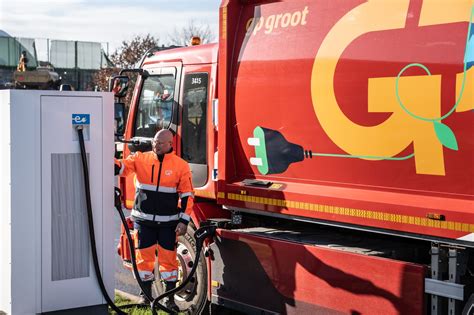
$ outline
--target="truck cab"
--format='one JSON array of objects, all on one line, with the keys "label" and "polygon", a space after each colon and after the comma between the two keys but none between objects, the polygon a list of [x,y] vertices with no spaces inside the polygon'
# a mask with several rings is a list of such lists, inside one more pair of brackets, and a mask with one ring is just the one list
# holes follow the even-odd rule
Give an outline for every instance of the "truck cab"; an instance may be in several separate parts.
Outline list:
[{"label": "truck cab", "polygon": [[[175,142],[173,147],[176,153],[189,163],[193,174],[193,183],[197,195],[212,195],[215,190],[215,181],[213,181],[214,159],[216,140],[215,128],[212,123],[213,103],[216,99],[217,49],[216,43],[188,48],[180,48],[162,52],[158,52],[144,59],[142,69],[148,74],[139,76],[133,95],[132,104],[126,124],[125,140],[133,140],[150,141],[156,132],[163,128],[172,130],[175,135]],[[134,191],[132,179],[126,181],[124,194],[126,205],[130,207],[133,203]],[[124,150],[125,157],[138,148],[130,144]]]},{"label": "truck cab", "polygon": [[[207,200],[215,199],[216,184],[215,176],[217,164],[214,158],[217,135],[212,119],[216,104],[217,43],[184,48],[180,48],[147,54],[143,60],[133,94],[132,101],[125,128],[124,140],[130,143],[123,148],[124,158],[137,151],[151,150],[151,142],[156,132],[162,129],[169,129],[175,134],[173,148],[176,154],[188,162],[191,169],[196,198]],[[204,264],[197,269],[197,281],[192,281],[178,296],[176,300],[181,309],[191,309],[195,312],[201,310],[207,300],[206,264]],[[205,218],[201,212],[195,210],[192,215],[193,222],[188,228],[188,234],[178,239],[178,259],[181,264],[182,277],[189,272],[195,259],[195,250],[191,237],[195,229]],[[120,184],[123,194],[123,202],[129,210],[133,205],[135,195],[134,176],[120,177]],[[128,253],[126,241],[121,242],[124,248],[121,253]],[[155,290],[162,291],[159,280],[155,285]],[[200,202],[196,202],[196,210],[201,207]],[[209,203],[205,201],[203,207],[209,207]],[[130,257],[123,258],[128,264]],[[118,111],[123,113],[123,108]]]}]

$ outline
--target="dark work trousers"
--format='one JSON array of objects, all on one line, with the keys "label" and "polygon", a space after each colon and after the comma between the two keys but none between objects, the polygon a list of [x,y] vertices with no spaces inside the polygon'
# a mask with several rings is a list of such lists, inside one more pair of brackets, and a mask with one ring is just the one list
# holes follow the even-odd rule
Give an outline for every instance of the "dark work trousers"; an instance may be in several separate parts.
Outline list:
[{"label": "dark work trousers", "polygon": [[177,281],[178,271],[178,262],[176,258],[176,234],[175,230],[177,224],[170,224],[162,225],[149,222],[136,221],[134,224],[135,233],[138,241],[136,250],[137,264],[140,276],[143,281],[150,281],[154,279],[154,268],[156,256],[156,250],[158,253],[158,262],[161,279],[165,281]]}]

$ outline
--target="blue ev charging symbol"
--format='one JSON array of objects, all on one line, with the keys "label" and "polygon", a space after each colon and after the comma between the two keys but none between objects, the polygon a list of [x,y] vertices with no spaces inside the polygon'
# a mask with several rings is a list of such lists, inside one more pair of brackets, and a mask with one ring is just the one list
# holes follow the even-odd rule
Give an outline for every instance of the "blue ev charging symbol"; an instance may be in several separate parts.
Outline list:
[{"label": "blue ev charging symbol", "polygon": [[72,114],[72,124],[75,125],[90,125],[90,114]]},{"label": "blue ev charging symbol", "polygon": [[73,130],[72,139],[74,141],[78,141],[77,130],[79,128],[83,129],[84,140],[89,142],[90,138],[90,114],[72,114],[72,132]]}]

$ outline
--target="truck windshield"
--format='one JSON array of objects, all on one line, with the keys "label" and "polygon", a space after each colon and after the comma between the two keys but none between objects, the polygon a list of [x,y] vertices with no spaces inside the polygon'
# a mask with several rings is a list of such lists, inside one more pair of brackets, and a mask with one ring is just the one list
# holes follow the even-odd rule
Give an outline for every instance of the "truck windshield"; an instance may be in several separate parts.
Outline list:
[{"label": "truck windshield", "polygon": [[135,129],[134,136],[141,137],[153,137],[156,132],[164,128],[168,128],[171,122],[171,118],[173,107],[174,97],[175,77],[171,74],[167,74],[147,77],[142,86],[135,122]]}]

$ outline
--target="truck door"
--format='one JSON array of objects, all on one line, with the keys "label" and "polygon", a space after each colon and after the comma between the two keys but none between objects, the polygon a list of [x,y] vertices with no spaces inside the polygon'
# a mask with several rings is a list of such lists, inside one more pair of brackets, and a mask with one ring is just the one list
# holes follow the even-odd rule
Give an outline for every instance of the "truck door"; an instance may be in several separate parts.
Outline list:
[{"label": "truck door", "polygon": [[[149,74],[147,78],[142,78],[139,90],[138,100],[132,108],[133,113],[128,117],[132,120],[130,138],[143,138],[151,140],[157,132],[162,129],[169,129],[176,133],[177,129],[178,113],[179,105],[177,107],[180,83],[181,62],[164,67],[149,67],[145,68]],[[124,197],[127,208],[131,208],[134,202],[135,188],[133,178],[135,176],[131,175],[123,179],[121,186],[125,187],[124,192]],[[130,154],[128,148],[124,150],[124,158]],[[177,148],[176,136],[172,147]]]},{"label": "truck door", "polygon": [[181,101],[182,107],[181,142],[181,155],[189,164],[192,171],[193,183],[194,187],[202,187],[207,183],[208,177],[208,150],[209,152],[208,129],[209,87],[209,79],[211,67],[210,66],[193,66],[185,67]]},{"label": "truck door", "polygon": [[162,129],[171,129],[175,134],[177,125],[176,121],[177,113],[175,112],[178,106],[174,106],[178,100],[177,98],[179,85],[177,75],[177,69],[174,67],[165,67],[167,68],[149,69],[150,76],[144,79],[142,85],[135,116],[135,120],[133,137],[138,137],[153,138],[156,132]]}]

